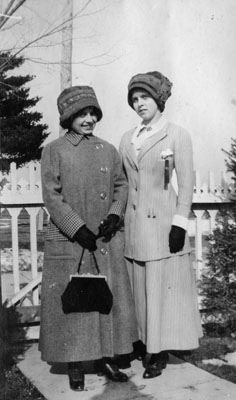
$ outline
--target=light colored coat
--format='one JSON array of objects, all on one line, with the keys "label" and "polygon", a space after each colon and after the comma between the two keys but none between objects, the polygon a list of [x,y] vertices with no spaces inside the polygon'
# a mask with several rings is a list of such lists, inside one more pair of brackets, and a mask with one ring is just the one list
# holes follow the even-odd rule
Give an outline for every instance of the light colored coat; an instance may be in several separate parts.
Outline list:
[{"label": "light colored coat", "polygon": [[[128,178],[129,186],[129,191],[127,207],[125,217],[125,256],[138,261],[147,261],[158,260],[176,255],[169,252],[169,235],[174,215],[179,215],[188,219],[192,200],[193,190],[193,178],[192,147],[190,135],[182,128],[174,124],[167,122],[163,129],[157,132],[145,141],[137,157],[131,140],[134,130],[127,131],[121,140],[120,149],[126,174]],[[167,191],[164,187],[164,171],[165,163],[161,156],[162,151],[169,149],[173,152],[173,157],[169,158],[170,179],[175,167],[178,183],[178,197],[171,183],[168,184]],[[191,251],[190,249],[188,237],[186,237],[184,249],[177,255],[185,254]]]},{"label": "light colored coat", "polygon": [[[61,296],[69,281],[69,276],[76,273],[82,249],[79,244],[73,241],[73,235],[84,221],[90,230],[97,233],[99,224],[111,212],[121,215],[124,211],[127,198],[127,182],[122,170],[121,159],[115,147],[98,137],[80,140],[79,136],[67,135],[48,144],[43,151],[41,167],[44,201],[51,218],[48,229],[45,251],[42,284],[40,346],[43,360],[53,362],[64,362],[90,360],[132,352],[132,344],[137,338],[136,321],[129,279],[124,260],[124,234],[120,229],[109,243],[104,243],[101,238],[97,240],[98,248],[95,253],[101,273],[106,275],[113,295],[113,306],[110,315],[102,315],[96,312],[88,313],[74,313],[65,315],[62,310]],[[81,272],[97,273],[91,256],[86,250]]]},{"label": "light colored coat", "polygon": [[[191,137],[183,128],[167,122],[163,128],[145,140],[137,157],[131,140],[134,130],[125,133],[120,144],[120,151],[122,155],[124,169],[128,178],[129,188],[128,202],[125,217],[125,254],[127,258],[127,265],[134,295],[140,338],[146,345],[148,353],[157,353],[164,350],[184,350],[198,347],[198,338],[202,336],[201,324],[198,310],[195,278],[190,257],[190,250],[189,240],[186,234],[184,249],[176,254],[171,254],[169,250],[169,235],[173,219],[176,215],[183,218],[188,218],[192,201],[193,189],[193,170]],[[178,197],[170,182],[165,190],[164,183],[164,175],[165,161],[161,158],[161,153],[169,148],[174,155],[169,159],[170,167],[170,180],[175,167],[178,184]]]}]

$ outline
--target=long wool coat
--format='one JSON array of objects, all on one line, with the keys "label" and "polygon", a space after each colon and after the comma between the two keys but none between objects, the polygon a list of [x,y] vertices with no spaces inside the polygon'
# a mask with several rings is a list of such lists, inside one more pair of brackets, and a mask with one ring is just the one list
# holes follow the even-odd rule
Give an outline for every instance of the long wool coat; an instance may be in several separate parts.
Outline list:
[{"label": "long wool coat", "polygon": [[[127,198],[127,182],[122,170],[120,157],[114,146],[99,138],[93,136],[89,140],[69,132],[65,136],[50,143],[45,147],[42,157],[42,180],[44,201],[50,216],[46,240],[42,283],[40,348],[43,360],[51,362],[66,362],[98,359],[102,357],[128,353],[132,351],[132,342],[137,339],[136,322],[129,280],[124,260],[124,239],[122,231],[118,231],[109,243],[104,243],[101,238],[97,240],[97,248],[95,255],[102,274],[107,276],[109,285],[113,294],[113,307],[109,315],[102,315],[96,312],[63,314],[60,298],[69,281],[69,276],[76,273],[82,249],[72,238],[76,231],[85,223],[89,229],[96,233],[101,220],[105,219],[110,212],[121,216],[124,211]],[[91,256],[86,249],[81,272],[97,273]]]}]

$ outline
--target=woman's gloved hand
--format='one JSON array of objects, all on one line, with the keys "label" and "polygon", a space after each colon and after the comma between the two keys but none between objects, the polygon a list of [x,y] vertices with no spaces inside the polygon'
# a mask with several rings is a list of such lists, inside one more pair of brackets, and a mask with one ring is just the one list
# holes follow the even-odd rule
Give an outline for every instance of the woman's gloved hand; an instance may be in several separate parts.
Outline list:
[{"label": "woman's gloved hand", "polygon": [[169,235],[169,244],[170,252],[172,253],[176,253],[182,250],[184,246],[185,240],[185,235],[186,231],[182,228],[178,226],[172,225]]},{"label": "woman's gloved hand", "polygon": [[87,225],[83,225],[76,233],[73,238],[73,239],[79,243],[81,247],[88,249],[90,251],[94,251],[97,249],[96,240],[96,235],[85,226]]},{"label": "woman's gloved hand", "polygon": [[104,237],[104,241],[108,242],[108,240],[109,242],[114,234],[115,234],[118,222],[119,222],[119,216],[114,214],[109,214],[111,215],[108,215],[107,219],[102,221],[99,227],[99,232],[98,237]]}]

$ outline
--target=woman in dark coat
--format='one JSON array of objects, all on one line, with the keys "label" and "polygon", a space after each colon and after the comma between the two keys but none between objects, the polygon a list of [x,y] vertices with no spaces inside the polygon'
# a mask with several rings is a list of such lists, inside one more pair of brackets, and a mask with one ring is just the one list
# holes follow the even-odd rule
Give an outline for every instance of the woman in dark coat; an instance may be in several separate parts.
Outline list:
[{"label": "woman in dark coat", "polygon": [[[42,156],[42,181],[44,202],[50,215],[46,237],[42,286],[40,343],[39,347],[42,354],[42,359],[49,362],[59,362],[68,363],[68,371],[70,386],[73,390],[84,390],[84,374],[81,361],[103,359],[102,365],[103,371],[111,380],[122,382],[127,381],[127,375],[121,372],[113,362],[112,357],[132,352],[132,343],[137,339],[135,315],[130,286],[124,259],[124,242],[123,233],[119,228],[127,199],[127,182],[122,170],[122,166],[119,154],[113,145],[93,135],[93,131],[97,122],[102,118],[102,112],[93,89],[88,86],[76,86],[64,90],[57,99],[61,126],[67,130],[66,134],[45,146]],[[95,267],[91,252],[95,254],[101,273],[107,276],[108,283],[113,295],[113,308],[107,316],[97,312],[64,314],[62,310],[61,297],[69,281],[70,274],[76,274],[80,257],[83,249],[85,249],[82,265],[82,272],[96,273]]]}]

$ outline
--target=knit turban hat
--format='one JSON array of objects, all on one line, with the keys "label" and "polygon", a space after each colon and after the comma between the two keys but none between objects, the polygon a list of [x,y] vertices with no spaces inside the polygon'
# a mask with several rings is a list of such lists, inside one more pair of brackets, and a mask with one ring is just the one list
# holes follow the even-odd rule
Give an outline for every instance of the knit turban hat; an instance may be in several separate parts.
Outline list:
[{"label": "knit turban hat", "polygon": [[57,99],[57,103],[58,109],[60,116],[60,122],[66,121],[71,117],[83,109],[87,107],[94,107],[96,111],[97,115],[98,121],[100,121],[102,117],[102,111],[99,104],[94,91],[92,87],[86,86],[72,86],[72,87],[64,89]]},{"label": "knit turban hat", "polygon": [[138,74],[132,77],[128,85],[128,101],[129,105],[133,108],[132,93],[134,89],[143,89],[147,91],[155,101],[160,108],[160,111],[163,111],[165,107],[165,103],[168,98],[171,94],[171,90],[172,84],[167,78],[158,71],[153,71],[155,72],[150,72]]}]

